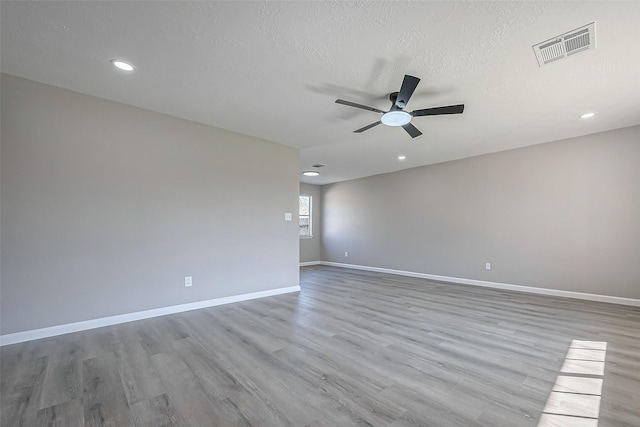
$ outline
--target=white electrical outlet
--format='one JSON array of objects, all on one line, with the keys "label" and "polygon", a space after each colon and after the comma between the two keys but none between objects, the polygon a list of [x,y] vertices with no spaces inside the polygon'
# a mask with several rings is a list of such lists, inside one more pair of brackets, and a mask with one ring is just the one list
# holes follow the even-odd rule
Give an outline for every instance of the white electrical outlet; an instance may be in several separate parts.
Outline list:
[{"label": "white electrical outlet", "polygon": [[187,287],[191,287],[193,283],[192,282],[192,276],[186,276],[184,280],[184,286]]},{"label": "white electrical outlet", "polygon": [[485,269],[487,270],[491,270],[491,263],[487,262],[486,264],[485,262]]},{"label": "white electrical outlet", "polygon": [[292,221],[292,213],[288,212],[285,212],[284,217],[285,221]]},{"label": "white electrical outlet", "polygon": [[344,256],[347,257],[348,257],[348,253],[349,252],[345,251]]}]

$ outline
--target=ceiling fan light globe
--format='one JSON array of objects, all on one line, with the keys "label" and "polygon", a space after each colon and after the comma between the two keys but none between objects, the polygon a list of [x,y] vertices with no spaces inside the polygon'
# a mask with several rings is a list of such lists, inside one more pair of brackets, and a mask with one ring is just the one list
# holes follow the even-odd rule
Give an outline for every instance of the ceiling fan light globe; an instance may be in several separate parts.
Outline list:
[{"label": "ceiling fan light globe", "polygon": [[382,123],[388,126],[401,126],[405,125],[411,121],[411,115],[404,111],[391,111],[384,114],[381,119]]}]

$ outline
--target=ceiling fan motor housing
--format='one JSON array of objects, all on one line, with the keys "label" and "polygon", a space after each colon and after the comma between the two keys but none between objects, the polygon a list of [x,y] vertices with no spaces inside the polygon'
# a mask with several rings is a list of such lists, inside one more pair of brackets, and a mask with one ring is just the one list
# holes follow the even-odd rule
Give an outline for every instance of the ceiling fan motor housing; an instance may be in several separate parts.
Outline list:
[{"label": "ceiling fan motor housing", "polygon": [[398,92],[394,92],[389,95],[389,98],[392,104],[391,110],[405,109],[407,102],[406,100],[400,100],[398,103],[398,97],[399,93]]}]

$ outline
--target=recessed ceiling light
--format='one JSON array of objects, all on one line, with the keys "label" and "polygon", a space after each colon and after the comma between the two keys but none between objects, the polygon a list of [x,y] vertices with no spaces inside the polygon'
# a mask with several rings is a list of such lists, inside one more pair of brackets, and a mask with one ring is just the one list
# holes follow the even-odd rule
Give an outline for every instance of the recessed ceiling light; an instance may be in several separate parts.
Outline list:
[{"label": "recessed ceiling light", "polygon": [[134,67],[130,64],[126,62],[119,60],[114,59],[110,61],[112,65],[113,65],[119,69],[125,71],[133,71]]},{"label": "recessed ceiling light", "polygon": [[404,155],[400,155],[396,158],[399,160],[401,160],[401,161],[406,159],[406,156]]},{"label": "recessed ceiling light", "polygon": [[304,171],[302,174],[305,176],[313,177],[321,175],[316,171]]},{"label": "recessed ceiling light", "polygon": [[581,115],[580,118],[582,119],[586,119],[591,118],[595,116],[595,113],[593,112],[589,112],[591,113],[586,113]]}]

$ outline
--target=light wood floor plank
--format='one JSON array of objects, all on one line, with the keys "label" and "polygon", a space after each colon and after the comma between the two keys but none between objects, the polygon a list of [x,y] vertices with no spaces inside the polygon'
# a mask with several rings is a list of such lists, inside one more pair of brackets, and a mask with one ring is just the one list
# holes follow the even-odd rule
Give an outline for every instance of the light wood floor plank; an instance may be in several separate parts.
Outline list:
[{"label": "light wood floor plank", "polygon": [[65,402],[61,404],[45,408],[38,411],[35,425],[39,426],[56,427],[80,427],[85,425],[84,420],[84,415],[82,399],[81,398],[77,398]]},{"label": "light wood floor plank", "polygon": [[110,352],[98,357],[87,359],[82,362],[83,389],[82,398],[84,410],[84,426],[126,426],[132,424],[129,407],[117,367],[117,361],[114,353]]}]

